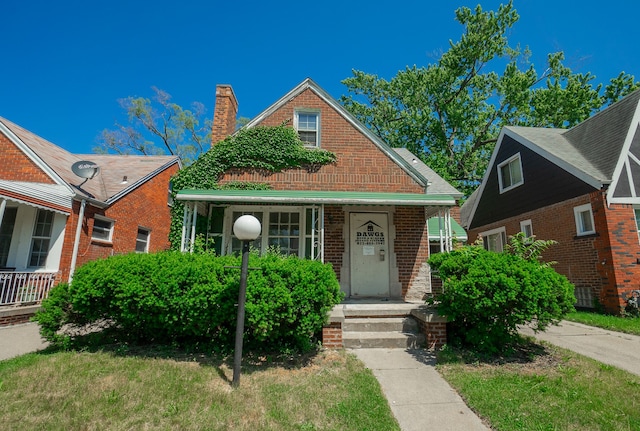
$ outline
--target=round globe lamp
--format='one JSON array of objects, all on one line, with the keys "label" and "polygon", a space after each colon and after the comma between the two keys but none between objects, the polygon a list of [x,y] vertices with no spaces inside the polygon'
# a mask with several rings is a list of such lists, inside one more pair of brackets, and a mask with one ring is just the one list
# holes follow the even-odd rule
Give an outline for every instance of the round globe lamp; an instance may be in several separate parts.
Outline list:
[{"label": "round globe lamp", "polygon": [[237,323],[234,354],[234,362],[232,386],[237,387],[240,381],[243,339],[245,312],[246,291],[248,267],[249,247],[250,242],[258,238],[262,228],[259,220],[255,217],[251,215],[243,215],[237,219],[233,226],[234,235],[243,242],[242,251],[242,255],[241,272],[238,301],[238,306]]}]

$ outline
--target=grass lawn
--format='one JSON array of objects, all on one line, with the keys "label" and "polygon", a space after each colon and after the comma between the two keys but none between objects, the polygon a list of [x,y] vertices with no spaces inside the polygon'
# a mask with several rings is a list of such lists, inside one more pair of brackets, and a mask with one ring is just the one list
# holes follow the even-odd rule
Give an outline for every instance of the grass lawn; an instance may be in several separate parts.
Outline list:
[{"label": "grass lawn", "polygon": [[640,430],[640,377],[565,350],[547,344],[543,346],[532,344],[528,353],[520,356],[518,360],[489,362],[462,360],[464,354],[447,348],[440,354],[438,370],[451,385],[456,388],[468,405],[482,417],[488,420],[496,430],[504,431],[547,430]]},{"label": "grass lawn", "polygon": [[3,430],[298,430],[400,430],[374,376],[353,356],[343,351],[323,351],[314,356],[275,361],[262,357],[244,359],[239,389],[231,389],[232,360],[198,355],[178,355],[121,348],[113,351],[62,352],[31,354],[0,362],[0,416]]},{"label": "grass lawn", "polygon": [[600,327],[605,329],[632,334],[640,335],[640,318],[623,318],[615,316],[599,314],[591,312],[578,311],[568,314],[565,318],[565,320],[581,323],[592,326]]},{"label": "grass lawn", "polygon": [[[640,377],[546,343],[538,344],[532,338],[522,349],[513,357],[488,360],[481,360],[469,352],[446,348],[440,352],[438,370],[453,387],[457,389],[468,405],[500,431],[520,430],[640,430]],[[627,333],[640,335],[640,318],[624,318],[579,311],[565,316],[567,320]]]}]

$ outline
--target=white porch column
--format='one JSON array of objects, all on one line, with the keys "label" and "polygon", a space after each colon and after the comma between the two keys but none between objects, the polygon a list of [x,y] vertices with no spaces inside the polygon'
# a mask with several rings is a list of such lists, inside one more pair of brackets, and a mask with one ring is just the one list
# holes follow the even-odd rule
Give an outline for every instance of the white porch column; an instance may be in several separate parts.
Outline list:
[{"label": "white porch column", "polygon": [[3,218],[6,206],[6,199],[0,199],[0,227],[2,224]]},{"label": "white porch column", "polygon": [[192,217],[191,230],[190,247],[190,251],[192,254],[194,250],[195,240],[196,231],[197,213],[197,202],[193,202]]}]

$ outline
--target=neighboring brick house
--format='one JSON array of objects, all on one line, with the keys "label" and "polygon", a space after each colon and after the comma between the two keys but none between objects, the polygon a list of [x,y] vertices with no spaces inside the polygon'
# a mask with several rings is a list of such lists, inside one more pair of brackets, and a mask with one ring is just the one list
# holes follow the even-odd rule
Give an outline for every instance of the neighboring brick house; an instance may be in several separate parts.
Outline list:
[{"label": "neighboring brick house", "polygon": [[501,251],[509,236],[521,231],[540,239],[559,242],[544,253],[544,259],[557,262],[555,269],[569,278],[576,288],[577,306],[589,308],[602,306],[608,312],[618,314],[640,285],[640,248],[638,232],[640,217],[640,91],[636,91],[571,129],[505,127],[499,137],[482,184],[462,207],[463,226],[468,229],[470,241],[482,236],[486,248]]},{"label": "neighboring brick house", "polygon": [[[232,234],[233,223],[241,214],[252,213],[262,221],[263,234],[253,245],[261,249],[277,244],[283,252],[331,263],[347,298],[371,298],[422,301],[431,290],[427,259],[429,255],[429,235],[445,249],[450,249],[452,238],[450,208],[455,207],[460,193],[405,149],[392,149],[359,122],[334,99],[310,79],[306,79],[244,126],[292,124],[309,148],[320,148],[333,152],[337,157],[337,163],[324,166],[313,172],[302,169],[292,169],[273,174],[254,172],[227,172],[220,182],[241,181],[268,183],[273,189],[267,191],[231,190],[180,190],[175,198],[186,203],[185,227],[182,248],[188,249],[196,213],[209,218],[209,238],[216,240],[219,253],[226,254],[240,250],[241,244]],[[234,132],[238,103],[230,86],[217,86],[213,136],[214,144]],[[442,222],[438,232],[427,232],[427,218],[440,215]]]},{"label": "neighboring brick house", "polygon": [[68,281],[77,267],[88,261],[120,253],[157,251],[169,248],[170,209],[168,203],[170,177],[181,167],[178,158],[171,156],[74,155],[6,119],[0,119],[0,324],[23,321],[33,309],[24,304],[38,304],[47,294],[52,285],[61,281]]}]

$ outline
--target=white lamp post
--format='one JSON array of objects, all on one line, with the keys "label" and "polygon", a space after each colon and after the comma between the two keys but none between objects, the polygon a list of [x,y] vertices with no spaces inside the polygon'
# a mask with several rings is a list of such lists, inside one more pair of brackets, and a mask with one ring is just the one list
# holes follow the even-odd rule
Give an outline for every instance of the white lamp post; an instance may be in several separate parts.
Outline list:
[{"label": "white lamp post", "polygon": [[241,366],[245,312],[246,290],[246,284],[248,269],[249,246],[250,242],[258,238],[261,232],[262,227],[258,219],[251,215],[243,215],[237,219],[233,226],[233,231],[235,236],[242,241],[242,256],[241,273],[239,291],[237,319],[237,325],[235,343],[234,356],[233,377],[232,386],[238,387],[241,371]]}]

